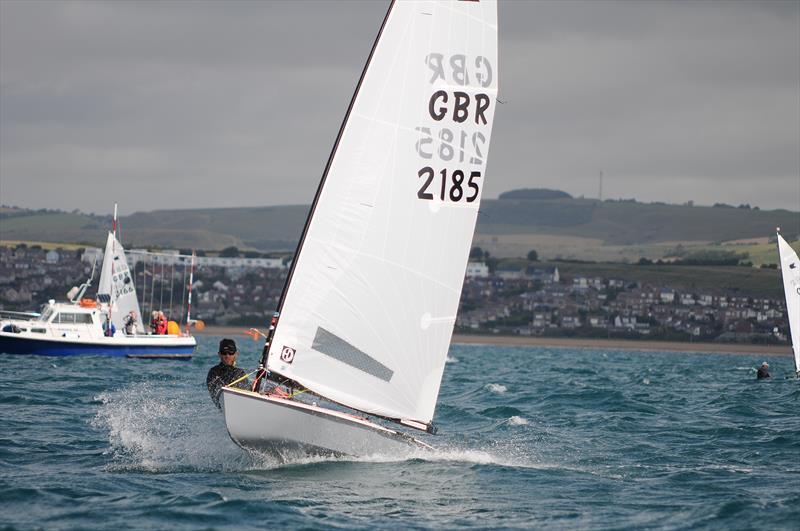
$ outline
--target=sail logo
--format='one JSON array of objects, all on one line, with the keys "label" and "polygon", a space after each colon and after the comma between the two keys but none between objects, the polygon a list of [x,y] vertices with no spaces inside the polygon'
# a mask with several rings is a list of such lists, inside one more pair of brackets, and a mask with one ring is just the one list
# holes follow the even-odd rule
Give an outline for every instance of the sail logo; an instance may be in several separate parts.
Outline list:
[{"label": "sail logo", "polygon": [[283,346],[280,356],[280,359],[285,362],[291,364],[293,361],[296,353],[296,349],[287,346]]}]

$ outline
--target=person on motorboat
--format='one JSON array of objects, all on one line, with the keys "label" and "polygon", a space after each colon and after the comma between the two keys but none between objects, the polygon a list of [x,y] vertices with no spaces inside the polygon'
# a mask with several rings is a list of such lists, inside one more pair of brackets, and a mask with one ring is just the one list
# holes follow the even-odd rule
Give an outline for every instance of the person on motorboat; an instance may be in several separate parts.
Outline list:
[{"label": "person on motorboat", "polygon": [[168,321],[163,311],[159,311],[158,316],[156,334],[163,335],[167,334],[168,328]]},{"label": "person on motorboat", "polygon": [[137,321],[136,312],[133,310],[131,310],[124,319],[124,331],[126,335],[134,335],[136,332],[136,325]]},{"label": "person on motorboat", "polygon": [[240,368],[234,367],[238,356],[238,350],[235,341],[229,338],[225,338],[220,341],[218,353],[220,359],[220,363],[211,368],[208,373],[206,382],[212,400],[218,408],[221,408],[220,399],[221,391],[222,387],[233,384],[234,388],[249,389],[250,387],[246,372]]},{"label": "person on motorboat", "polygon": [[104,336],[109,337],[113,337],[116,331],[116,328],[113,322],[111,321],[110,316],[106,315],[106,320],[103,324],[103,330]]},{"label": "person on motorboat", "polygon": [[155,310],[151,312],[151,316],[150,327],[151,334],[157,334],[159,318],[158,313],[160,313],[156,310]]},{"label": "person on motorboat", "polygon": [[766,361],[761,364],[757,371],[757,379],[763,379],[770,378],[771,376],[769,372],[768,373],[769,365]]}]

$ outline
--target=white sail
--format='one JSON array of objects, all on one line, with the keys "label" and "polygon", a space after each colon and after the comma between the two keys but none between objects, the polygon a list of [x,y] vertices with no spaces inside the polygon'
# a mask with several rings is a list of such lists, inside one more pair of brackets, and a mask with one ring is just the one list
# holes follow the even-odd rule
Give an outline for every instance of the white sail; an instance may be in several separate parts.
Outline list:
[{"label": "white sail", "polygon": [[484,180],[497,91],[497,9],[496,0],[395,1],[390,8],[361,79],[322,180],[290,277],[268,359],[268,368],[332,400],[371,414],[426,423],[432,419],[457,310]]},{"label": "white sail", "polygon": [[781,263],[781,268],[788,316],[790,328],[791,341],[794,354],[795,366],[795,371],[800,371],[800,260],[797,254],[779,233],[778,235],[778,244]]},{"label": "white sail", "polygon": [[123,247],[116,239],[113,233],[109,231],[106,245],[100,279],[98,286],[98,299],[102,302],[109,303],[111,309],[112,321],[118,331],[123,329],[125,317],[130,311],[134,311],[137,317],[137,333],[144,333],[143,321],[137,298],[133,279],[126,260]]}]

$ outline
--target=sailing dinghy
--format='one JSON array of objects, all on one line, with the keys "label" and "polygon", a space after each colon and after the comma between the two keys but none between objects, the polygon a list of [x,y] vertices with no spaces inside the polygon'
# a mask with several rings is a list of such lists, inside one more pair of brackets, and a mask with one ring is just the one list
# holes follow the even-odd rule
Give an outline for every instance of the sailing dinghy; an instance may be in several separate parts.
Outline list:
[{"label": "sailing dinghy", "polygon": [[[455,320],[483,186],[497,91],[497,0],[392,1],[371,52],[322,177],[265,344],[261,368],[272,380],[307,391],[294,399],[258,392],[263,381],[259,376],[253,391],[223,387],[224,414],[230,437],[241,446],[262,449],[300,448],[355,455],[389,452],[427,444],[364,417],[375,417],[431,433],[433,416]],[[351,410],[322,405],[323,401]]]},{"label": "sailing dinghy", "polygon": [[800,258],[778,231],[777,236],[783,282],[789,323],[791,342],[794,356],[796,376],[800,379]]}]

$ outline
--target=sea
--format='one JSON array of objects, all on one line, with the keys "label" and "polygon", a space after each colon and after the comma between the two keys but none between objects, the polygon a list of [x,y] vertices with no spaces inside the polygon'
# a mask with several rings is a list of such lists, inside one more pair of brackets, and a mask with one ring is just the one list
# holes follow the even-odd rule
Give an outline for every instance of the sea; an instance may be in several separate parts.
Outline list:
[{"label": "sea", "polygon": [[[157,529],[462,529],[800,529],[800,382],[794,378],[790,357],[600,349],[453,345],[449,353],[435,417],[439,434],[425,437],[437,450],[406,455],[372,455],[361,459],[258,454],[241,449],[228,436],[222,415],[213,405],[204,384],[207,370],[216,363],[217,337],[201,337],[192,361],[141,360],[85,356],[65,358],[0,355],[0,529],[92,530]],[[240,367],[254,369],[261,345],[241,339]],[[767,360],[774,378],[757,382],[755,368]]]}]

